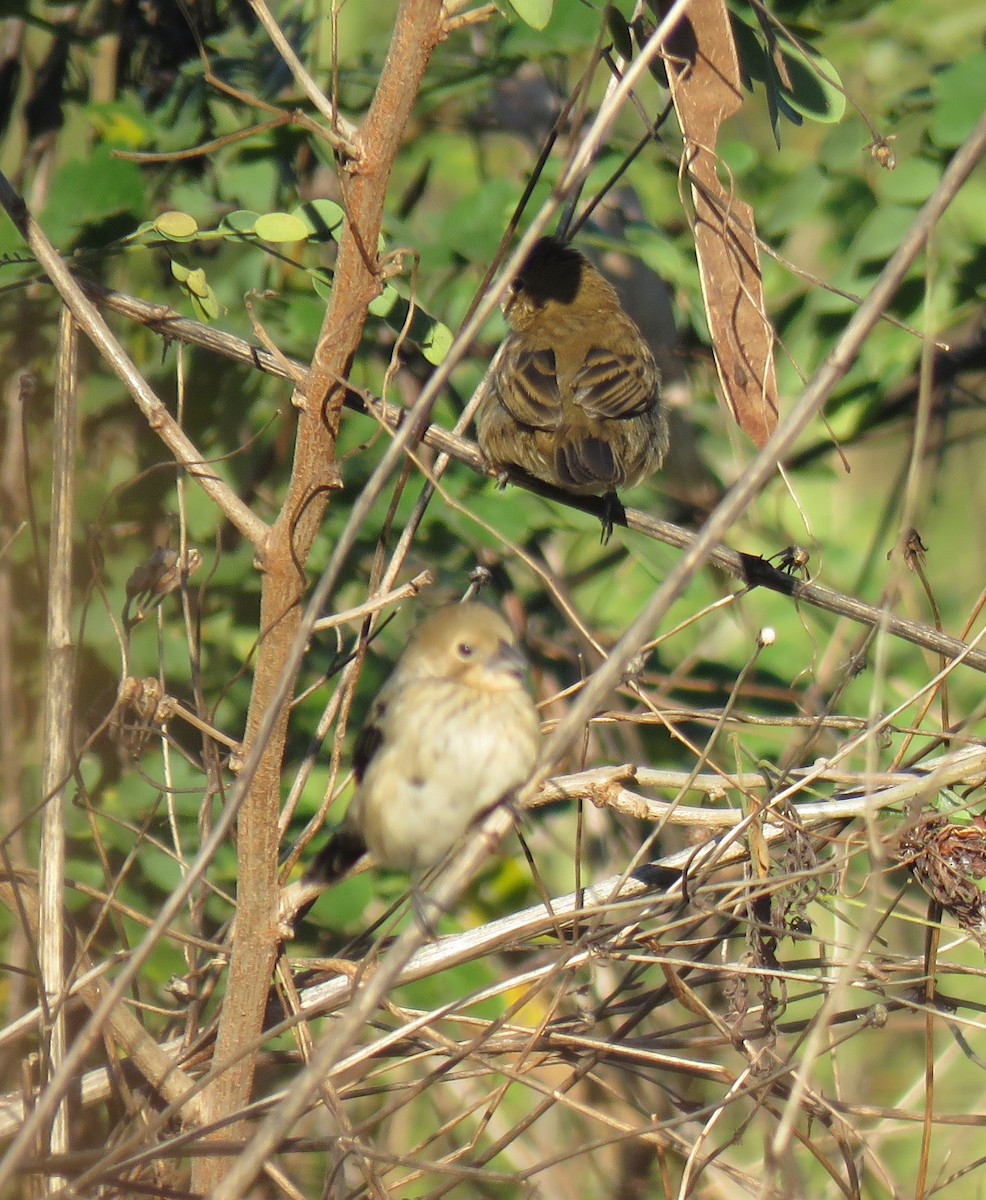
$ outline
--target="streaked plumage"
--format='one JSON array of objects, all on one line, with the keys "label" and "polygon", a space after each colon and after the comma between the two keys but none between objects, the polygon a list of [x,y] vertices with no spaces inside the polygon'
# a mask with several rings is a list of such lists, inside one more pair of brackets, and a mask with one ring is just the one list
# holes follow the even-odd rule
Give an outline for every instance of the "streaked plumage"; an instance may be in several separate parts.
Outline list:
[{"label": "streaked plumage", "polygon": [[487,459],[499,472],[513,466],[573,494],[604,495],[618,508],[616,489],[636,486],[661,466],[668,448],[668,423],[660,392],[660,373],[652,353],[632,319],[625,312],[614,289],[580,252],[550,236],[537,242],[511,287],[503,309],[511,330],[502,347],[490,386],[477,415],[478,441]]},{"label": "streaked plumage", "polygon": [[353,754],[356,788],[342,825],[312,862],[305,879],[326,883],[336,879],[368,849],[381,864],[418,873],[438,863],[476,818],[522,786],[532,775],[537,755],[540,724],[536,708],[524,685],[525,661],[504,618],[485,605],[471,601],[434,612],[416,627],[394,670],[374,702]]}]

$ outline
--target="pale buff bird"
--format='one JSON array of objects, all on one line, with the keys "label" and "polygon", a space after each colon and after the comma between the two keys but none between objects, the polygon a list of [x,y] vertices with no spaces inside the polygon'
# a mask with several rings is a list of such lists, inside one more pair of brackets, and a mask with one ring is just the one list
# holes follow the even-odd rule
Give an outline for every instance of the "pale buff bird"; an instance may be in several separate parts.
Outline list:
[{"label": "pale buff bird", "polygon": [[504,618],[482,603],[468,602],[442,609],[426,617],[414,630],[394,670],[373,703],[355,747],[353,765],[356,789],[341,826],[314,859],[305,877],[308,882],[329,883],[343,874],[369,848],[378,864],[419,873],[439,863],[472,822],[518,790],[531,776],[537,759],[540,725],[537,710],[524,685],[525,661]]}]

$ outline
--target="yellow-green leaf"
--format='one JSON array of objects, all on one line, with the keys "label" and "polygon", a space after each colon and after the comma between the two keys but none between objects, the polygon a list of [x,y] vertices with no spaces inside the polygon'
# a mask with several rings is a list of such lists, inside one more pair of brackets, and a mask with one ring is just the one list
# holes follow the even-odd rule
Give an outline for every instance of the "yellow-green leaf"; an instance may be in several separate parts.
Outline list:
[{"label": "yellow-green leaf", "polygon": [[510,7],[523,22],[537,30],[544,30],[552,14],[554,0],[507,0]]},{"label": "yellow-green leaf", "polygon": [[200,298],[208,296],[210,289],[206,277],[205,271],[201,268],[197,268],[189,271],[185,280],[185,286],[192,293]]},{"label": "yellow-green leaf", "polygon": [[447,326],[440,322],[434,321],[425,335],[420,342],[420,348],[425,359],[434,365],[438,365],[445,359],[453,340],[453,334]]},{"label": "yellow-green leaf", "polygon": [[260,214],[249,210],[235,210],[224,217],[219,228],[228,229],[242,235],[247,235],[255,233]]},{"label": "yellow-green leaf", "polygon": [[261,215],[256,221],[255,230],[257,236],[268,242],[279,243],[289,243],[306,240],[309,231],[305,222],[295,215],[285,212],[272,212]]},{"label": "yellow-green leaf", "polygon": [[201,297],[193,293],[189,293],[195,313],[198,319],[204,322],[210,322],[215,320],[221,315],[222,307],[211,288],[207,288],[206,294]]},{"label": "yellow-green leaf", "polygon": [[332,240],[333,232],[343,224],[345,217],[344,210],[335,201],[320,199],[298,206],[290,213],[305,224],[308,239],[317,242]]},{"label": "yellow-green leaf", "polygon": [[154,223],[154,227],[163,237],[174,240],[187,240],[195,235],[199,229],[198,223],[192,215],[181,211],[169,211],[158,216]]}]

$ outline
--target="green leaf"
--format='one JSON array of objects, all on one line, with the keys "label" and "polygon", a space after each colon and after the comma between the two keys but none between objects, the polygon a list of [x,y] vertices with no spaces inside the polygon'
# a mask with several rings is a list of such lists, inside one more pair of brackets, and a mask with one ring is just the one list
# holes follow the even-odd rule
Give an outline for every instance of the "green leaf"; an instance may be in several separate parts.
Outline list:
[{"label": "green leaf", "polygon": [[195,315],[201,322],[208,323],[216,320],[221,315],[223,308],[211,287],[207,287],[205,295],[200,296],[194,292],[189,293]]},{"label": "green leaf", "polygon": [[[417,344],[426,360],[436,366],[443,360],[454,337],[447,326],[436,320],[419,307],[415,307],[406,335],[409,340]],[[393,285],[387,284],[380,295],[373,300],[368,307],[369,313],[384,320],[398,335],[404,331],[410,309],[410,303]]]},{"label": "green leaf", "polygon": [[146,202],[143,176],[136,164],[114,157],[108,147],[96,146],[87,159],[70,159],[55,173],[44,210],[43,224],[50,238],[58,244],[87,224],[128,212],[138,215],[145,211]]},{"label": "green leaf", "polygon": [[202,321],[209,322],[218,318],[222,311],[222,307],[213,289],[208,283],[204,269],[199,267],[193,268],[173,257],[170,264],[172,274],[190,301],[196,316]]},{"label": "green leaf", "polygon": [[220,229],[228,229],[240,235],[253,235],[256,231],[256,225],[261,215],[249,210],[234,210],[225,216],[220,225]]},{"label": "green leaf", "polygon": [[420,346],[423,357],[434,365],[438,365],[445,359],[453,340],[454,336],[449,328],[441,322],[433,321],[425,335],[421,339]]},{"label": "green leaf", "polygon": [[742,82],[749,91],[754,92],[754,83],[759,82],[764,86],[769,119],[775,142],[780,148],[780,141],[778,125],[777,74],[755,30],[744,21],[734,12],[729,12],[737,52]]},{"label": "green leaf", "polygon": [[178,211],[169,211],[158,216],[152,225],[156,231],[169,240],[180,241],[192,240],[199,230],[199,226],[194,217],[187,213]]},{"label": "green leaf", "polygon": [[605,17],[608,29],[616,50],[624,59],[631,60],[633,53],[633,41],[630,29],[625,17],[613,4],[607,4],[605,11]]},{"label": "green leaf", "polygon": [[780,94],[793,111],[806,118],[823,123],[834,123],[840,121],[846,109],[846,100],[838,73],[827,59],[802,39],[799,46],[782,32],[777,33],[777,49],[782,59],[788,81],[780,84]]},{"label": "green leaf", "polygon": [[188,272],[185,282],[185,285],[190,292],[200,299],[207,297],[211,290],[209,287],[204,269],[200,268],[196,268]]},{"label": "green leaf", "polygon": [[[642,50],[647,43],[654,30],[654,24],[639,13],[632,22],[630,27],[637,47]],[[669,85],[664,59],[659,55],[651,58],[648,64],[648,71],[663,89],[667,89]]]},{"label": "green leaf", "polygon": [[320,199],[303,204],[292,210],[290,215],[298,218],[306,227],[308,240],[318,243],[332,240],[334,232],[344,223],[345,213],[341,206],[330,200]]},{"label": "green leaf", "polygon": [[744,86],[752,91],[756,82],[763,83],[775,140],[779,143],[777,120],[779,113],[796,125],[804,118],[824,123],[836,123],[844,115],[846,104],[839,75],[831,63],[800,36],[797,43],[781,29],[771,29],[771,42],[766,48],[762,42],[762,32],[748,24],[734,11],[730,16]]},{"label": "green leaf", "polygon": [[734,12],[730,12],[731,25],[739,62],[742,81],[746,88],[752,92],[754,82],[766,83],[770,75],[769,65],[766,53],[754,30]]},{"label": "green leaf", "polygon": [[979,51],[933,75],[931,83],[931,92],[936,102],[929,126],[929,135],[936,145],[948,149],[959,146],[966,138],[982,115],[986,86],[986,52]]},{"label": "green leaf", "polygon": [[120,101],[87,105],[86,114],[103,142],[115,147],[135,150],[147,144],[152,138],[152,128],[145,115],[135,104]]},{"label": "green leaf", "polygon": [[317,295],[327,302],[330,300],[333,281],[333,278],[330,271],[320,268],[309,270],[309,275],[312,281],[313,288]]},{"label": "green leaf", "polygon": [[152,220],[148,220],[140,223],[130,236],[130,240],[137,240],[142,238],[156,230],[156,221]]},{"label": "green leaf", "polygon": [[[367,310],[373,315],[385,319],[392,313],[395,307],[400,304],[401,299],[400,295],[392,285],[386,284],[379,295],[370,302]],[[397,328],[403,323],[403,317]],[[403,313],[406,315],[406,305]]]},{"label": "green leaf", "polygon": [[538,31],[542,30],[547,26],[552,14],[554,0],[507,0],[508,5],[523,22]]},{"label": "green leaf", "polygon": [[261,215],[256,222],[255,229],[256,235],[265,241],[276,243],[291,243],[306,240],[308,236],[308,227],[304,221],[291,213],[283,212],[272,212]]}]

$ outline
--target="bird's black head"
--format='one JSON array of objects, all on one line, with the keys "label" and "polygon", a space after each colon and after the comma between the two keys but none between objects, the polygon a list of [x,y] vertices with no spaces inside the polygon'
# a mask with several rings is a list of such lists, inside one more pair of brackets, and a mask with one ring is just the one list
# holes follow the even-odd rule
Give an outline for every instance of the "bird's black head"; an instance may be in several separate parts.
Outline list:
[{"label": "bird's black head", "polygon": [[520,271],[511,286],[514,292],[524,291],[532,303],[542,305],[550,300],[569,305],[576,297],[587,261],[580,252],[556,237],[548,236],[539,240],[529,253]]}]

